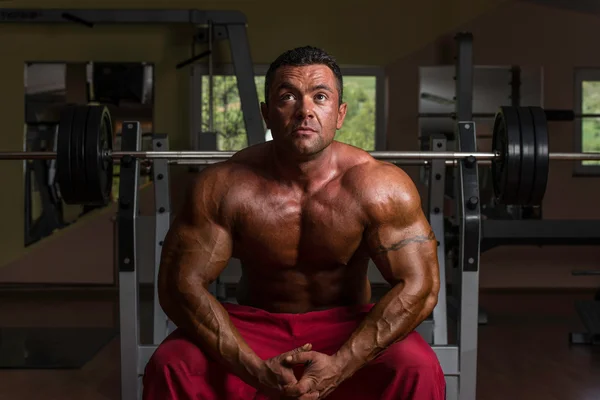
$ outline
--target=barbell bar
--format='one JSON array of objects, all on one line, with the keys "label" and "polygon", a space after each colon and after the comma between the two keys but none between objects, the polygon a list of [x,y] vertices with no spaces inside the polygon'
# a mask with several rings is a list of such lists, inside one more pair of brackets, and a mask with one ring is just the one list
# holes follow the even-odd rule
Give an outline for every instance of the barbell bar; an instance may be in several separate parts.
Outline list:
[{"label": "barbell bar", "polygon": [[[600,118],[600,114],[596,113],[576,113],[572,110],[566,109],[544,109],[544,113],[547,121],[571,121],[584,118]],[[457,114],[453,112],[423,112],[418,114],[418,118],[443,118],[456,119]],[[495,118],[496,113],[472,113],[472,118]]]},{"label": "barbell bar", "polygon": [[[205,161],[210,163],[226,161],[237,152],[231,151],[150,151],[127,152],[115,151],[107,153],[103,156],[114,160],[119,160],[127,156],[134,158],[153,160],[166,160],[174,164],[197,165],[203,165]],[[398,162],[414,160],[430,161],[435,160],[451,160],[455,161],[472,157],[479,161],[492,161],[501,159],[501,154],[492,152],[447,152],[425,151],[370,151],[369,153],[374,159]],[[57,152],[45,151],[23,152],[12,152],[0,151],[0,160],[55,160],[58,156]],[[600,153],[592,152],[555,152],[549,154],[549,160],[566,161],[600,161]],[[449,162],[453,166],[456,162]],[[413,165],[420,165],[423,163],[416,163]]]},{"label": "barbell bar", "polygon": [[[236,152],[202,151],[148,151],[124,152],[112,150],[113,140],[112,121],[107,107],[98,105],[69,105],[62,110],[58,128],[56,152],[0,152],[0,160],[56,160],[56,180],[65,204],[105,205],[109,202],[112,189],[113,165],[127,159],[164,160],[174,164],[211,164],[229,159]],[[600,160],[600,153],[549,153],[548,132],[544,110],[539,107],[512,107],[502,106],[495,117],[491,152],[389,151],[375,151],[370,153],[374,158],[391,162],[423,164],[435,160],[445,160],[446,164],[457,165],[462,159],[468,167],[478,163],[491,164],[495,195],[503,204],[536,205],[541,203],[546,187],[550,160]]]},{"label": "barbell bar", "polygon": [[[127,156],[134,158],[153,160],[165,160],[169,161],[188,160],[199,161],[217,159],[221,162],[230,158],[236,153],[229,151],[219,151],[215,152],[207,151],[147,151],[127,152],[116,151],[112,152],[108,152],[102,156],[114,160],[119,160]],[[475,157],[478,160],[491,160],[499,158],[499,155],[491,152],[475,152],[471,153],[418,151],[412,152],[374,151],[368,153],[373,157],[380,160],[457,160],[471,156]],[[51,160],[58,158],[58,152],[0,152],[0,160],[22,160],[26,159]]]}]

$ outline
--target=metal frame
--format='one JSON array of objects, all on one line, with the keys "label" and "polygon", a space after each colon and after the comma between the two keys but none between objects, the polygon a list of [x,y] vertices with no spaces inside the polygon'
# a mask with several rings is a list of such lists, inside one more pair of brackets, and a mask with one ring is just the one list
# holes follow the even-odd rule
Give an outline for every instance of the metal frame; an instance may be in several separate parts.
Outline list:
[{"label": "metal frame", "polygon": [[[65,224],[63,216],[62,203],[57,196],[57,188],[55,183],[56,165],[56,160],[45,161],[41,160],[35,160],[24,163],[24,231],[24,243],[26,247],[50,235],[54,230],[63,228]],[[54,126],[49,131],[39,130],[31,135],[25,134],[25,151],[29,146],[35,151],[40,150],[41,141],[51,142],[53,151],[56,151],[56,140],[58,127]],[[41,213],[35,220],[32,215],[32,198],[36,187],[41,201]]]},{"label": "metal frame", "polygon": [[[455,310],[451,308],[452,302],[446,297],[445,239],[443,207],[446,190],[446,180],[445,171],[447,163],[442,160],[432,160],[429,174],[429,214],[430,224],[438,240],[438,254],[440,269],[440,293],[438,297],[438,304],[434,310],[434,328],[435,342],[432,348],[436,354],[444,372],[446,383],[446,400],[475,400],[476,396],[479,280],[480,236],[480,221],[478,171],[477,158],[467,157],[457,161],[457,167],[453,171],[455,214],[458,221],[459,253],[457,269],[457,279],[453,279],[453,294],[460,293]],[[456,113],[458,121],[455,131],[457,151],[469,153],[476,152],[476,132],[475,123],[471,121],[472,115],[472,90],[473,74],[472,51],[472,36],[468,33],[456,35],[458,47],[456,70]],[[457,345],[448,345],[446,318],[452,313],[456,315],[457,331]],[[445,151],[446,139],[431,136],[431,151]]]},{"label": "metal frame", "polygon": [[[169,321],[159,302],[158,289],[158,276],[163,243],[170,226],[171,209],[170,198],[169,175],[168,164],[168,160],[156,160],[153,164],[153,175],[155,206],[155,248],[154,271],[153,327],[153,343],[158,345],[165,339],[169,332]],[[155,134],[153,138],[153,150],[158,151],[167,151],[169,147],[168,135],[164,134]]]},{"label": "metal frame", "polygon": [[[139,343],[140,339],[139,324],[139,309],[136,228],[138,213],[138,184],[140,168],[140,160],[130,157],[122,160],[120,172],[118,223],[118,254],[119,276],[120,328],[121,384],[121,399],[137,399],[141,383],[139,371]],[[141,128],[139,122],[124,122],[122,128],[122,134],[121,149],[135,151],[141,150]]]},{"label": "metal frame", "polygon": [[600,220],[491,220],[482,220],[482,253],[497,246],[510,245],[528,246],[557,245],[600,245]]},{"label": "metal frame", "polygon": [[[386,151],[387,143],[388,99],[388,87],[386,74],[384,69],[380,67],[341,65],[340,67],[341,71],[344,76],[373,76],[376,78],[375,137],[375,151]],[[202,130],[202,77],[210,74],[209,65],[196,64],[192,68],[190,83],[191,108],[190,117],[190,135],[192,146],[198,142],[196,137]],[[216,75],[233,75],[235,71],[232,64],[223,64],[212,67],[212,73]],[[252,79],[253,83],[255,76],[264,76],[270,65],[258,64],[250,68],[253,70]],[[262,132],[264,137],[264,125],[262,125]],[[200,147],[192,147],[196,149]]]},{"label": "metal frame", "polygon": [[[480,197],[477,158],[468,158],[460,161],[458,167],[455,171],[457,189],[455,203],[457,208],[455,216],[459,222],[459,238],[460,242],[458,262],[459,280],[458,285],[460,292],[460,306],[458,316],[459,326],[458,339],[460,376],[458,380],[458,395],[461,400],[476,400],[479,305],[480,218]],[[457,54],[456,93],[457,98],[456,107],[457,122],[456,131],[457,146],[459,151],[470,152],[477,152],[476,124],[472,122],[473,96],[473,37],[469,32],[457,35],[458,50]]]},{"label": "metal frame", "polygon": [[[460,246],[458,267],[461,272],[458,284],[460,292],[460,299],[458,343],[460,350],[460,366],[459,395],[461,400],[476,400],[478,331],[479,315],[479,273],[480,251],[480,213],[478,169],[476,159],[464,159],[459,164],[457,175],[458,195],[456,199],[457,212],[456,214],[459,225]],[[457,130],[458,145],[461,150],[474,151],[476,144],[476,131],[475,124],[471,122],[459,122]]]},{"label": "metal frame", "polygon": [[[577,114],[582,114],[582,83],[585,81],[600,81],[600,69],[594,68],[579,68],[574,70],[574,104],[573,111]],[[584,166],[581,161],[574,164],[574,176],[593,176],[600,175],[600,165],[594,165]],[[574,150],[577,152],[582,152],[582,130],[583,116],[582,119],[576,119],[573,121],[574,145]]]},{"label": "metal frame", "polygon": [[[437,254],[440,278],[440,287],[438,297],[438,302],[433,311],[433,344],[438,345],[448,345],[446,287],[445,238],[444,215],[444,202],[445,198],[444,194],[446,171],[446,164],[444,160],[432,160],[429,172],[429,194],[428,199],[429,223],[438,241]],[[431,149],[435,149],[439,151],[446,151],[446,137],[439,137],[431,136]]]},{"label": "metal frame", "polygon": [[208,24],[210,20],[215,24],[236,24],[245,25],[247,21],[245,16],[242,12],[217,10],[203,11],[193,9],[183,10],[167,9],[145,10],[103,9],[38,9],[34,8],[24,9],[2,8],[0,12],[0,23],[62,23],[79,24],[85,27],[92,28],[94,24],[170,24],[185,23],[197,26]]},{"label": "metal frame", "polygon": [[[192,9],[184,10],[133,10],[111,9],[20,9],[6,8],[0,10],[0,23],[33,23],[56,24],[77,24],[83,27],[92,28],[97,24],[190,24],[196,27],[210,26],[211,34],[214,29],[220,39],[229,39],[229,46],[237,80],[240,98],[244,112],[244,118],[249,145],[264,142],[264,133],[256,89],[252,73],[253,64],[250,52],[246,28],[247,20],[241,11],[215,10],[204,11]],[[187,60],[180,67],[191,61]]]},{"label": "metal frame", "polygon": [[[169,333],[169,322],[158,301],[157,286],[158,269],[163,242],[170,225],[170,196],[167,161],[154,161],[154,176],[156,209],[155,262],[153,345],[140,345],[140,317],[138,287],[137,248],[138,184],[140,173],[140,160],[134,157],[122,159],[120,175],[117,248],[118,252],[120,313],[121,375],[121,399],[142,399],[142,378],[145,367],[157,347]],[[121,147],[124,151],[141,151],[141,128],[139,122],[123,122]],[[166,135],[155,135],[153,142],[153,149],[168,149],[168,140]]]}]

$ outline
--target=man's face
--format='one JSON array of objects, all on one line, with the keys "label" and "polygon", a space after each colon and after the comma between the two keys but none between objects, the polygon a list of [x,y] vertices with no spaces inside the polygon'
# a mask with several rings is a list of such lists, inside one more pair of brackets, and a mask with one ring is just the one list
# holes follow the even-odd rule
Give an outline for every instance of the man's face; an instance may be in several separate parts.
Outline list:
[{"label": "man's face", "polygon": [[325,65],[310,65],[308,66],[285,66],[278,68],[275,74],[268,94],[269,98],[269,105],[261,104],[261,111],[268,127],[271,131],[274,143],[279,148],[294,155],[303,156],[310,156],[318,153],[324,149],[333,141],[336,130],[341,128],[346,114],[346,104],[339,105],[339,99],[337,87],[337,81],[332,70]]}]

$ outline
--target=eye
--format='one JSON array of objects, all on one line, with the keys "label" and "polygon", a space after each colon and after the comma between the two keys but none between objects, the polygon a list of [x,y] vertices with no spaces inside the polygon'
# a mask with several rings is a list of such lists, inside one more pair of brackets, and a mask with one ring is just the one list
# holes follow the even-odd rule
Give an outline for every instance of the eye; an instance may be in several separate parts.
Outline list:
[{"label": "eye", "polygon": [[284,94],[279,98],[284,101],[289,100],[291,100],[295,97],[290,93],[286,93]]},{"label": "eye", "polygon": [[319,101],[323,101],[327,99],[327,96],[325,94],[321,93],[315,96]]}]

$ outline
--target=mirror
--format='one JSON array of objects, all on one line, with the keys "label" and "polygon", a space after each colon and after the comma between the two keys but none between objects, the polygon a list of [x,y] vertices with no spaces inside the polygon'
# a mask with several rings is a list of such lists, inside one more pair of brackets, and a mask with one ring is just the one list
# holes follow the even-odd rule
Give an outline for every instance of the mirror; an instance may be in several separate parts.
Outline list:
[{"label": "mirror", "polygon": [[[141,121],[144,149],[151,150],[151,138],[153,130],[154,78],[154,65],[146,63],[84,62],[78,63],[51,62],[26,62],[24,71],[25,107],[24,151],[54,151],[61,110],[66,104],[101,104],[108,107],[112,117],[114,137],[113,150],[119,150],[122,121],[127,120]],[[30,160],[24,162],[25,198],[24,210],[25,224],[25,247],[33,244],[59,230],[76,222],[80,218],[98,207],[67,205],[62,201],[59,188],[55,183],[55,160]],[[117,164],[114,169],[113,202],[118,199],[119,170]],[[149,174],[140,177],[140,184],[145,184],[149,179]]]}]

